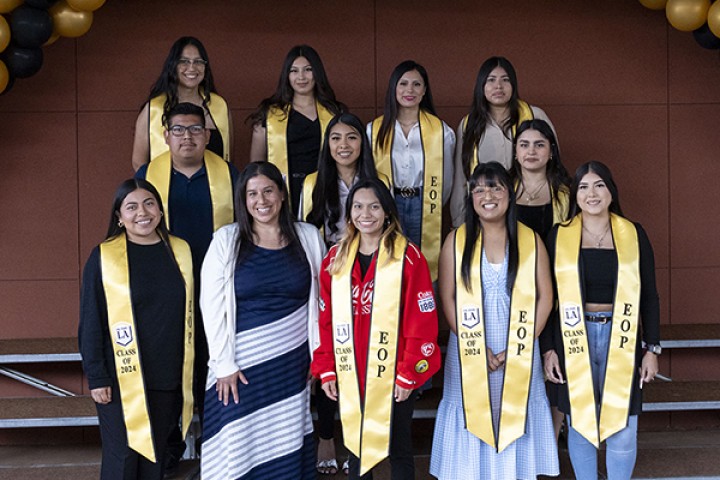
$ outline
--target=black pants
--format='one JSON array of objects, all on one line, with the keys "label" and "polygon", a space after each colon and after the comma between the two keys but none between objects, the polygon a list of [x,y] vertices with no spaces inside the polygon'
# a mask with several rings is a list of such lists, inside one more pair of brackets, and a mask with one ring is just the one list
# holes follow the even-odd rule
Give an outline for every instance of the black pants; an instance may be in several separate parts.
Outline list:
[{"label": "black pants", "polygon": [[316,385],[315,400],[315,404],[318,416],[318,434],[320,439],[329,440],[334,438],[335,417],[335,413],[337,410],[337,402],[328,398],[318,382]]},{"label": "black pants", "polygon": [[[390,450],[391,480],[414,480],[415,474],[412,441],[412,419],[417,392],[413,391],[405,402],[394,402],[390,436]],[[360,462],[358,458],[350,453],[349,462],[349,480],[372,480],[372,470],[360,478],[359,473]]]},{"label": "black pants", "polygon": [[172,428],[177,423],[182,403],[182,395],[179,389],[175,391],[146,390],[146,397],[156,457],[156,463],[152,462],[128,447],[126,430],[119,390],[115,385],[112,391],[112,401],[105,405],[96,404],[98,414],[102,445],[102,455],[101,480],[163,480],[164,458],[168,437]]}]

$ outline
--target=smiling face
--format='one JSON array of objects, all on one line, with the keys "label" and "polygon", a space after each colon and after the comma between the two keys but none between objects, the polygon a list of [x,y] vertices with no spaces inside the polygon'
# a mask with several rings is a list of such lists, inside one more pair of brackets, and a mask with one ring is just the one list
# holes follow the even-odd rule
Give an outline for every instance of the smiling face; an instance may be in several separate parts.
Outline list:
[{"label": "smiling face", "polygon": [[355,193],[352,199],[351,215],[351,219],[356,229],[360,232],[361,236],[378,237],[382,234],[386,214],[382,206],[380,201],[372,189],[368,188],[360,188]]},{"label": "smiling face", "polygon": [[426,85],[420,73],[416,70],[411,70],[403,74],[396,85],[396,100],[399,107],[410,108],[414,108],[419,106],[426,92]]},{"label": "smiling face", "polygon": [[188,89],[197,89],[200,84],[203,80],[205,75],[205,65],[197,62],[199,60],[203,60],[197,47],[190,45],[186,45],[183,49],[180,60],[189,60],[191,64],[187,64],[183,61],[178,62],[176,73],[177,74],[179,86]]},{"label": "smiling face", "polygon": [[134,243],[139,244],[153,244],[159,242],[160,238],[156,230],[161,220],[162,216],[157,200],[153,194],[144,189],[136,189],[127,195],[123,200],[119,210],[115,212],[118,219],[124,226],[128,239]]},{"label": "smiling face", "polygon": [[315,82],[313,74],[313,69],[307,58],[301,56],[295,59],[290,68],[288,79],[291,87],[295,94],[306,95],[313,93]]},{"label": "smiling face", "polygon": [[278,225],[281,208],[284,200],[283,195],[277,184],[265,175],[259,174],[249,179],[246,184],[245,198],[247,211],[255,222],[271,225]]},{"label": "smiling face", "polygon": [[530,172],[545,171],[548,162],[551,154],[551,148],[549,140],[536,130],[528,129],[521,133],[516,142],[516,158],[523,170]]},{"label": "smiling face", "polygon": [[348,168],[354,167],[360,155],[362,148],[362,138],[360,133],[351,126],[342,123],[338,123],[331,128],[328,142],[331,155],[338,165]]},{"label": "smiling face", "polygon": [[484,91],[485,97],[491,106],[498,107],[506,107],[511,98],[513,89],[508,73],[501,67],[495,67],[488,76],[484,86]]},{"label": "smiling face", "polygon": [[479,178],[471,193],[473,201],[473,207],[481,222],[481,223],[490,222],[505,221],[505,216],[509,206],[509,197],[507,188],[497,182],[489,181],[484,178]]},{"label": "smiling face", "polygon": [[577,195],[577,203],[584,215],[608,215],[610,205],[612,202],[612,196],[605,182],[600,176],[590,170],[588,173],[584,175],[578,184]]}]

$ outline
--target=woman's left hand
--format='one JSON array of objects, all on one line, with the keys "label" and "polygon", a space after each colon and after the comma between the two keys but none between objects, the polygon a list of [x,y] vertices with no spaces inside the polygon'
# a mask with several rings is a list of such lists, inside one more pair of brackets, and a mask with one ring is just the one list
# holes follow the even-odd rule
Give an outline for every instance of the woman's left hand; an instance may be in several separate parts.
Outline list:
[{"label": "woman's left hand", "polygon": [[644,355],[642,359],[640,375],[641,379],[641,383],[649,383],[653,381],[659,369],[658,364],[658,360],[657,355],[653,353],[648,351]]},{"label": "woman's left hand", "polygon": [[412,392],[412,389],[408,389],[401,387],[396,384],[394,388],[394,395],[395,401],[400,402],[407,400]]}]

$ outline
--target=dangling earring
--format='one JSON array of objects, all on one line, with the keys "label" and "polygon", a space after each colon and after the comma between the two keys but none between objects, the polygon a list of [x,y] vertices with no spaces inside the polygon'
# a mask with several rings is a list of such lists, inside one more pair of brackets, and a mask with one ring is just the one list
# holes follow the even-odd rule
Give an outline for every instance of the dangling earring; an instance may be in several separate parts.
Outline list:
[{"label": "dangling earring", "polygon": [[387,228],[390,224],[390,218],[386,216],[383,225],[383,229]]}]

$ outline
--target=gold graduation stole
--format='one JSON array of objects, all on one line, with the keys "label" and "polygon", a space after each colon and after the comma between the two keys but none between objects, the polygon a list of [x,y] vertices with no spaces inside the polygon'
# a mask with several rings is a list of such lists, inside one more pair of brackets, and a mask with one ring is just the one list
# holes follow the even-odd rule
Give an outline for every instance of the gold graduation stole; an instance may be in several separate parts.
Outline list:
[{"label": "gold graduation stole", "polygon": [[[421,250],[427,260],[432,280],[436,281],[441,241],[443,177],[444,149],[444,130],[442,121],[437,117],[421,110],[419,114],[420,131],[423,150],[423,202],[422,219]],[[373,154],[378,174],[387,176],[394,186],[392,156],[392,140],[394,136],[394,126],[383,147],[378,147],[376,140],[384,116],[380,116],[373,121],[372,128],[372,138]]]},{"label": "gold graduation stole", "polygon": [[[170,150],[165,141],[163,119],[166,97],[165,93],[151,99],[149,107],[149,120],[150,160],[154,160],[157,156]],[[223,143],[223,157],[225,161],[230,161],[230,138],[229,115],[227,103],[222,97],[212,92],[207,105],[211,117],[215,125],[221,136]]]},{"label": "gold graduation stole", "polygon": [[517,275],[512,291],[505,369],[501,401],[500,421],[498,431],[494,429],[488,378],[483,302],[481,259],[482,255],[482,231],[479,236],[471,262],[471,291],[467,290],[462,282],[461,261],[465,243],[466,224],[459,227],[455,235],[456,321],[463,401],[467,430],[484,442],[501,452],[525,433],[528,400],[533,364],[536,312],[536,239],[534,231],[518,222],[518,239],[519,261]]},{"label": "gold graduation stole", "polygon": [[562,332],[566,374],[571,411],[570,416],[572,425],[581,435],[598,448],[600,443],[627,425],[635,364],[635,353],[638,328],[640,292],[639,247],[636,228],[631,222],[615,214],[610,214],[612,233],[618,259],[618,268],[611,335],[598,427],[596,400],[592,379],[579,270],[579,255],[582,237],[582,215],[578,214],[569,224],[558,229],[556,248],[555,271],[558,292],[559,318]]},{"label": "gold graduation stole", "polygon": [[[511,128],[512,138],[515,138],[517,128],[522,122],[534,119],[534,115],[530,106],[525,102],[518,99],[518,111],[519,115],[518,122],[512,125]],[[478,151],[478,147],[477,143],[474,147],[472,160],[469,171],[470,175],[480,162]],[[462,121],[462,131],[465,132],[469,115],[466,115]]]},{"label": "gold graduation stole", "polygon": [[[287,129],[291,105],[284,108],[279,108],[274,106],[269,108],[266,117],[267,160],[277,166],[285,178],[286,183],[289,192],[290,187],[287,143]],[[327,126],[334,116],[329,110],[316,100],[316,109],[321,129],[320,144],[322,150],[322,144]]]},{"label": "gold graduation stole", "polygon": [[[204,163],[208,179],[213,213],[213,225],[215,230],[234,221],[233,191],[232,178],[227,163],[211,151],[206,150],[204,156]],[[146,180],[155,186],[161,197],[164,209],[166,226],[170,228],[170,213],[169,205],[170,183],[172,175],[172,161],[170,152],[166,152],[153,160],[147,167]]]},{"label": "gold graduation stole", "polygon": [[313,206],[312,201],[312,194],[314,190],[317,180],[318,173],[314,172],[307,175],[304,180],[302,194],[302,204],[303,208],[301,221],[307,221],[307,218],[311,211]]},{"label": "gold graduation stole", "polygon": [[[114,354],[116,371],[128,442],[128,446],[151,461],[156,462],[151,426],[147,407],[144,384],[131,297],[126,235],[123,233],[100,244],[100,256],[103,287],[106,295],[108,322]],[[187,433],[192,417],[193,402],[192,383],[194,353],[193,286],[192,259],[188,244],[181,239],[170,236],[170,245],[181,272],[185,285],[185,315],[184,352],[182,382],[183,401],[182,420],[183,437]]]},{"label": "gold graduation stole", "polygon": [[399,338],[402,278],[407,240],[399,234],[394,243],[394,256],[390,256],[388,251],[381,243],[376,261],[365,389],[364,399],[360,394],[355,356],[353,307],[352,302],[352,272],[359,246],[359,236],[349,246],[347,261],[342,270],[332,278],[332,313],[333,343],[339,394],[339,408],[346,447],[356,456],[360,458],[360,476],[364,474],[389,455],[389,441],[394,393],[398,338]]}]

